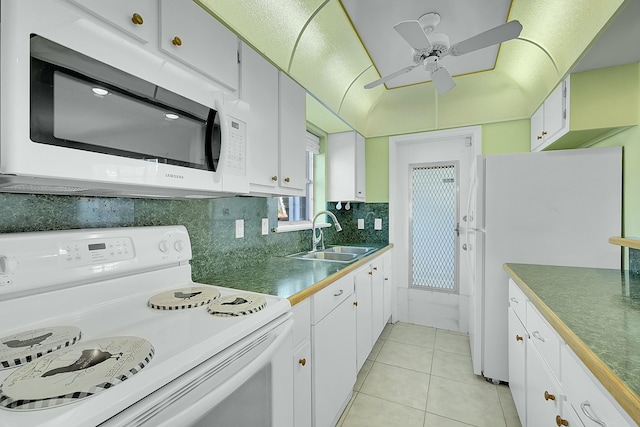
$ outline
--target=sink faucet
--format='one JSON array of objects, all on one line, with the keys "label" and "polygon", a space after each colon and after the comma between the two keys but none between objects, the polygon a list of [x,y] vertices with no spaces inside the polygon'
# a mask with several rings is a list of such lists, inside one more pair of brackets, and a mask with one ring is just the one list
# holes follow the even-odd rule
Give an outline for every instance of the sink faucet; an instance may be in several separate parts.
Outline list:
[{"label": "sink faucet", "polygon": [[326,214],[330,216],[334,223],[336,231],[339,232],[343,230],[337,219],[335,215],[331,212],[325,210],[317,213],[313,219],[312,226],[312,237],[311,235],[312,240],[311,251],[314,252],[317,250],[317,244],[321,242],[323,251],[325,247],[322,229],[319,229],[319,234],[320,235],[316,236],[316,228],[315,223],[317,218],[322,214]]}]

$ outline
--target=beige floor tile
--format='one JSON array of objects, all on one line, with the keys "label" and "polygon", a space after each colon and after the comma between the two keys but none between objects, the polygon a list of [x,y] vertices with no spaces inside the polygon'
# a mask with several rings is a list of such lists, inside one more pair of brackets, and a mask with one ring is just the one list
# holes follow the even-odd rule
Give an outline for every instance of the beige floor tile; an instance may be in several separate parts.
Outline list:
[{"label": "beige floor tile", "polygon": [[335,427],[340,427],[343,425],[344,421],[358,394],[357,392],[354,392],[350,400],[342,414],[337,423]]},{"label": "beige floor tile", "polygon": [[473,427],[472,425],[464,423],[448,418],[426,412],[424,424],[424,427]]},{"label": "beige floor tile", "polygon": [[354,386],[354,391],[359,391],[371,368],[373,364],[373,361],[367,359],[358,373],[355,385]]},{"label": "beige floor tile", "polygon": [[381,333],[380,338],[386,340],[392,329],[393,328],[393,324],[389,323],[387,323]]},{"label": "beige floor tile", "polygon": [[419,410],[388,401],[361,393],[358,394],[340,427],[423,427],[424,412]]},{"label": "beige floor tile", "polygon": [[359,392],[418,409],[425,410],[429,385],[429,375],[422,373],[376,362],[375,361]]},{"label": "beige floor tile", "polygon": [[452,380],[436,376],[432,376],[430,381],[427,408],[428,412],[436,414],[478,427],[506,427],[500,400],[495,386],[485,382],[478,382],[474,384]]},{"label": "beige floor tile", "polygon": [[375,361],[385,341],[380,339],[378,339],[374,345],[370,353],[367,357],[368,360]]},{"label": "beige floor tile", "polygon": [[471,355],[469,339],[468,335],[454,332],[446,331],[438,329],[436,332],[435,345],[435,349],[469,356]]},{"label": "beige floor tile", "polygon": [[433,359],[431,370],[432,375],[470,383],[485,383],[484,378],[473,373],[471,358],[472,357],[463,355],[436,350],[434,350]]},{"label": "beige floor tile", "polygon": [[393,341],[385,341],[376,359],[377,362],[383,363],[408,369],[425,373],[430,373],[433,355],[433,351],[429,348],[422,347]]},{"label": "beige floor tile", "polygon": [[498,385],[497,388],[507,427],[521,427],[521,423],[515,406],[511,392],[508,386],[504,385]]},{"label": "beige floor tile", "polygon": [[399,342],[424,347],[432,348],[435,341],[436,329],[434,328],[405,323],[396,323],[389,334],[387,340]]}]

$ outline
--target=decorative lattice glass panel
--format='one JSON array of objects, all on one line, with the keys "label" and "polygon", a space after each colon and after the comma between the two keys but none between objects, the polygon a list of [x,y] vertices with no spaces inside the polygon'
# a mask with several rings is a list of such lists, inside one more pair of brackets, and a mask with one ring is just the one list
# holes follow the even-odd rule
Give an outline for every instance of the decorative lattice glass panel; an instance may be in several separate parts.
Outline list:
[{"label": "decorative lattice glass panel", "polygon": [[412,218],[411,224],[412,254],[412,285],[416,287],[423,287],[452,292],[456,291],[456,259],[457,189],[455,164],[416,166],[412,168],[411,206]]}]

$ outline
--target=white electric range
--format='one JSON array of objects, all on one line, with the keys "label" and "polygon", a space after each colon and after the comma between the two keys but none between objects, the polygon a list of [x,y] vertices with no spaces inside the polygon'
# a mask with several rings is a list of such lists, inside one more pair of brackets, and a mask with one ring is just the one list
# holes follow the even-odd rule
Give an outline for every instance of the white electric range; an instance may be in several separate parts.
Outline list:
[{"label": "white electric range", "polygon": [[223,425],[291,426],[293,417],[292,321],[289,301],[284,298],[195,283],[191,281],[191,248],[188,233],[183,226],[72,230],[0,235],[0,426],[181,425]]}]

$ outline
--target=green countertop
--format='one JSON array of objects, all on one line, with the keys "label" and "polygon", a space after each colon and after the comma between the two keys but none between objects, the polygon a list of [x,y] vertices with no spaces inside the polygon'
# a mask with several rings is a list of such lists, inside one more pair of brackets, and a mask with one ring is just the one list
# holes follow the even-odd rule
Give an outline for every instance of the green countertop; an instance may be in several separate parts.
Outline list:
[{"label": "green countertop", "polygon": [[[529,297],[531,301],[599,380],[609,389],[602,372],[593,372],[601,367],[595,366],[600,361],[627,386],[629,390],[609,390],[630,415],[635,419],[639,412],[640,394],[640,275],[616,269],[607,269],[517,264],[505,264],[505,269]],[[626,392],[622,399],[631,399],[625,403],[620,401],[620,392]]]},{"label": "green countertop", "polygon": [[313,260],[303,260],[285,257],[273,257],[263,262],[255,264],[248,268],[232,271],[216,277],[211,277],[200,281],[208,284],[284,297],[289,299],[292,305],[302,300],[343,276],[365,264],[372,259],[385,252],[394,245],[389,245],[380,248],[359,260],[350,264]]}]

